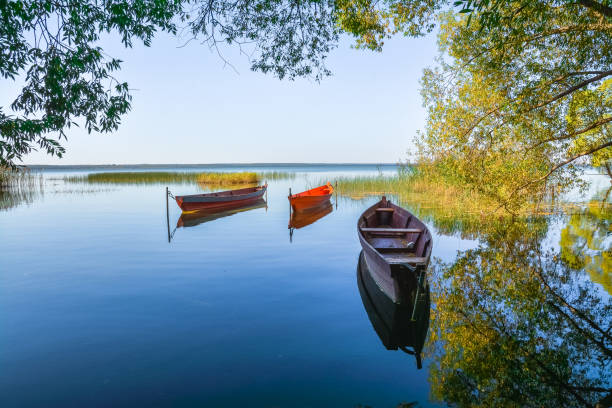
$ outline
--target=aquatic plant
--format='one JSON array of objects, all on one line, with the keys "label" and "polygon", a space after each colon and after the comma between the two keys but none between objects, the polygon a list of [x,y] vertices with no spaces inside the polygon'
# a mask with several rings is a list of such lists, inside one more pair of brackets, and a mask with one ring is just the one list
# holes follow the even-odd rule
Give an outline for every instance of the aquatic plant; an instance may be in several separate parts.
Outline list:
[{"label": "aquatic plant", "polygon": [[33,173],[26,169],[18,169],[16,170],[4,167],[0,167],[0,210],[5,210],[14,207],[23,203],[31,203],[36,196],[42,192],[43,179],[41,174]]},{"label": "aquatic plant", "polygon": [[162,183],[181,184],[186,184],[197,183],[201,185],[222,185],[253,184],[258,183],[264,180],[274,180],[295,177],[295,173],[281,172],[183,172],[164,172],[156,171],[154,172],[144,171],[142,172],[110,172],[92,173],[84,175],[70,176],[63,177],[64,182],[81,183],[124,184],[158,184]]}]

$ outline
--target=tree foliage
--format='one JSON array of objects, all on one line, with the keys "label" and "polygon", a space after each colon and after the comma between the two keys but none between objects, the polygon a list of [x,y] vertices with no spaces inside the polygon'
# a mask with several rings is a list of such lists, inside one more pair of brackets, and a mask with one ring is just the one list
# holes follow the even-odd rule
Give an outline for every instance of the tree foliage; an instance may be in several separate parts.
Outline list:
[{"label": "tree foliage", "polygon": [[582,164],[589,158],[594,166],[608,166],[612,155],[612,81],[607,78],[612,76],[612,22],[608,3],[557,1],[525,1],[491,2],[482,0],[458,2],[466,13],[447,13],[442,15],[439,42],[441,51],[450,58],[441,60],[438,67],[426,70],[423,79],[423,97],[429,113],[426,131],[420,139],[422,158],[439,163],[440,168],[461,183],[493,197],[512,212],[527,200],[543,191],[543,186],[553,184],[565,188],[574,182]]},{"label": "tree foliage", "polygon": [[[430,0],[374,2],[370,0],[211,0],[107,0],[103,1],[47,0],[0,0],[0,74],[4,80],[23,81],[24,85],[16,99],[8,106],[0,107],[0,165],[13,166],[34,149],[41,149],[51,155],[61,156],[65,151],[60,143],[71,126],[82,126],[89,132],[109,132],[117,129],[121,119],[130,109],[131,101],[128,85],[113,76],[120,70],[121,61],[106,54],[99,45],[102,36],[107,33],[118,34],[126,47],[131,47],[135,40],[149,46],[158,30],[175,33],[180,29],[216,49],[220,43],[240,46],[252,63],[252,69],[284,78],[311,76],[318,80],[331,73],[325,65],[325,59],[332,48],[336,47],[341,31],[348,32],[356,37],[358,45],[380,50],[383,39],[399,31],[417,35],[424,27],[431,29],[431,13],[420,13],[436,3]],[[414,22],[406,16],[415,16]]]},{"label": "tree foliage", "polygon": [[24,80],[23,88],[8,110],[0,106],[0,165],[12,166],[32,149],[41,148],[49,154],[61,156],[65,151],[58,140],[66,137],[65,131],[81,121],[87,131],[108,132],[117,129],[121,116],[130,110],[130,97],[127,83],[117,80],[112,74],[120,68],[121,61],[106,55],[97,44],[104,33],[118,33],[124,45],[129,48],[137,40],[149,46],[156,31],[176,32],[174,19],[181,7],[179,0],[112,0],[101,2],[85,2],[70,0],[53,1],[49,0],[12,1],[0,0],[0,75],[6,80]]},{"label": "tree foliage", "polygon": [[88,131],[107,132],[116,129],[122,116],[130,109],[129,85],[113,77],[122,63],[102,51],[98,43],[103,33],[118,33],[124,45],[130,47],[135,40],[150,46],[156,31],[177,32],[178,27],[212,47],[222,43],[239,45],[252,62],[252,69],[284,78],[311,76],[318,80],[331,73],[324,63],[329,52],[336,46],[342,32],[355,37],[357,47],[381,51],[386,38],[396,34],[417,37],[432,31],[438,18],[442,21],[439,43],[453,60],[427,72],[423,80],[425,101],[431,114],[423,144],[425,157],[443,160],[445,167],[464,182],[480,186],[490,195],[507,202],[548,178],[566,179],[556,169],[570,168],[577,158],[591,156],[594,164],[609,168],[610,106],[610,83],[602,81],[610,76],[612,9],[608,0],[551,1],[429,0],[208,0],[106,0],[102,2],[66,0],[0,0],[0,73],[5,80],[24,80],[23,89],[9,107],[0,107],[0,164],[13,165],[36,147],[56,156],[65,152],[59,143],[68,128],[80,124]]}]

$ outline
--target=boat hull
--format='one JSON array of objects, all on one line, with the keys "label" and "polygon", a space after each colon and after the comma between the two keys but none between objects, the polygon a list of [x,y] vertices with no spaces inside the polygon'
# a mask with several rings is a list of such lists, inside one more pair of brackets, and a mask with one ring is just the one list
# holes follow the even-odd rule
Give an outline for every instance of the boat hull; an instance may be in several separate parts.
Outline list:
[{"label": "boat hull", "polygon": [[327,205],[330,199],[333,194],[334,190],[330,183],[327,183],[326,185],[314,188],[288,197],[291,206],[294,211],[303,211]]},{"label": "boat hull", "polygon": [[[406,294],[418,286],[419,273],[427,269],[431,252],[431,236],[426,226],[419,220],[406,210],[390,203],[384,198],[380,202],[374,205],[364,212],[358,222],[358,237],[363,250],[364,261],[371,276],[381,290],[394,302],[399,304],[407,302]],[[402,238],[395,238],[396,234],[392,236],[379,236],[374,238],[362,232],[362,227],[379,227],[381,223],[391,230],[398,227],[419,229],[422,233],[406,232]],[[388,246],[387,250],[391,250],[395,253],[399,253],[408,242],[414,243],[414,251],[406,258],[406,262],[398,262],[393,260],[393,255],[388,253],[381,253],[382,249],[375,246]],[[411,264],[410,267],[405,266],[411,259],[418,259],[419,263]],[[377,213],[377,208],[384,208],[389,210],[382,213]]]},{"label": "boat hull", "polygon": [[291,205],[294,211],[303,211],[314,208],[326,206],[330,201],[332,194],[328,194],[323,196],[315,196],[301,197],[290,199]]},{"label": "boat hull", "polygon": [[237,190],[238,194],[230,195],[231,191],[224,192],[198,195],[176,196],[175,198],[178,205],[182,211],[194,211],[220,209],[231,209],[249,205],[254,203],[261,199],[267,190],[267,186],[256,187],[256,188]]}]

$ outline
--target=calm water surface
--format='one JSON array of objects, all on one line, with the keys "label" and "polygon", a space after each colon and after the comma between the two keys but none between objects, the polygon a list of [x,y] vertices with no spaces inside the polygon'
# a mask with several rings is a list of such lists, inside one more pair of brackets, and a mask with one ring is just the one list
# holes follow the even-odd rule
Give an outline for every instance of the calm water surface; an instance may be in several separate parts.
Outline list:
[{"label": "calm water surface", "polygon": [[[399,351],[386,350],[370,322],[358,290],[356,272],[360,248],[356,233],[356,219],[375,199],[333,199],[333,211],[311,225],[295,230],[290,242],[288,189],[297,192],[339,175],[393,173],[394,168],[359,167],[299,169],[295,179],[270,181],[266,206],[186,227],[176,228],[181,210],[170,201],[170,228],[173,239],[168,243],[164,185],[91,185],[63,184],[61,171],[45,172],[46,191],[31,203],[0,212],[0,405],[4,407],[95,406],[308,407],[369,405],[375,407],[394,407],[401,402],[417,402],[422,407],[438,405],[430,396],[430,363],[426,349],[423,369],[417,370],[414,357]],[[434,239],[434,256],[451,263],[460,251],[477,247],[478,239],[457,233],[441,233],[430,223]],[[197,185],[169,185],[174,194],[198,193]],[[554,242],[561,227],[547,235]]]}]

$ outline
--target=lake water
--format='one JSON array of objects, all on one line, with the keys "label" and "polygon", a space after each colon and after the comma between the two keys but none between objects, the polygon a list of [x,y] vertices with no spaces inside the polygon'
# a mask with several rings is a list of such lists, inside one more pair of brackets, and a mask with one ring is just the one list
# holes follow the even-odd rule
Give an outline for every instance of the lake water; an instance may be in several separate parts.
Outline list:
[{"label": "lake water", "polygon": [[[352,407],[356,406],[395,407],[401,402],[416,402],[423,407],[446,404],[432,393],[432,384],[439,371],[432,371],[432,364],[440,364],[433,351],[437,343],[427,342],[422,369],[417,369],[414,357],[398,350],[387,350],[372,325],[358,288],[356,273],[360,248],[356,232],[357,219],[377,198],[352,199],[338,196],[332,200],[333,210],[313,224],[294,230],[290,240],[288,191],[298,192],[339,176],[393,174],[395,166],[323,166],[298,168],[265,166],[255,170],[297,171],[294,179],[268,181],[267,206],[176,229],[181,210],[170,200],[169,225],[172,238],[169,243],[164,185],[93,185],[62,182],[62,175],[92,172],[90,168],[44,170],[44,193],[0,213],[0,407],[190,406],[207,407]],[[426,219],[434,237],[433,255],[441,262],[453,264],[459,251],[475,250],[484,241],[477,235],[441,229],[431,218]],[[558,248],[560,235],[570,216],[552,218],[542,239],[548,247]],[[174,195],[200,192],[197,185],[168,185]],[[601,300],[609,301],[604,286],[596,282],[594,291]],[[590,281],[589,274],[582,272],[582,280]]]}]

